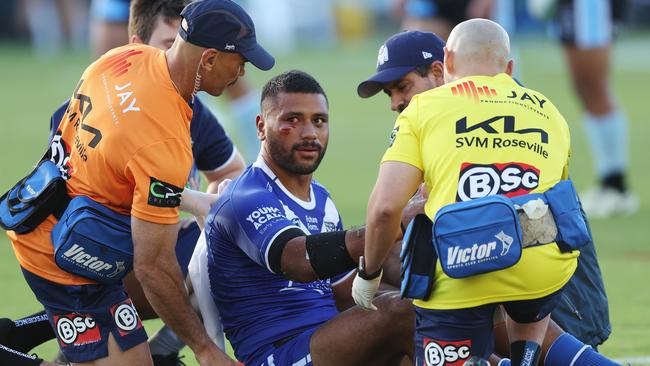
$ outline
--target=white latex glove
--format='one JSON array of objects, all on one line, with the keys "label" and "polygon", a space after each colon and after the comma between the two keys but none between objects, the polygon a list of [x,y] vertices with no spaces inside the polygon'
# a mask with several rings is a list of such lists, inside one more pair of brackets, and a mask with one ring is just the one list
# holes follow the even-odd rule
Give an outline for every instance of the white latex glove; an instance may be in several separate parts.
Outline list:
[{"label": "white latex glove", "polygon": [[383,273],[383,269],[379,276],[371,280],[366,280],[360,277],[358,273],[356,275],[352,285],[352,295],[355,302],[360,307],[365,310],[377,310],[377,308],[372,302],[378,289]]}]

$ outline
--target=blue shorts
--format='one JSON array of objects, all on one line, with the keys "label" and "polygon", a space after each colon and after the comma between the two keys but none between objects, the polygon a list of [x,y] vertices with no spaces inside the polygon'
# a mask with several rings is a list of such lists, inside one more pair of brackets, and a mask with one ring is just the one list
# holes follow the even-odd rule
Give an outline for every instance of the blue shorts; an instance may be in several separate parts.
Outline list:
[{"label": "blue shorts", "polygon": [[605,47],[609,45],[613,40],[616,29],[616,24],[623,14],[624,1],[614,0],[559,0],[555,18],[555,24],[558,35],[563,44],[574,46],[581,49],[587,49]]},{"label": "blue shorts", "polygon": [[311,337],[318,328],[313,328],[297,335],[285,341],[275,342],[270,351],[263,352],[262,356],[256,358],[250,365],[271,366],[291,365],[298,366],[313,366],[310,351],[310,343]]},{"label": "blue shorts", "polygon": [[175,248],[176,256],[184,278],[187,276],[188,266],[196,245],[198,239],[200,235],[201,231],[196,222],[194,221],[185,228],[181,228],[178,233],[177,243]]},{"label": "blue shorts", "polygon": [[[415,336],[416,356],[415,366],[462,366],[464,362],[473,356],[478,356],[487,360],[494,349],[493,322],[494,312],[499,304],[488,304],[471,308],[450,310],[434,310],[415,307],[416,317],[416,332]],[[562,289],[547,296],[537,299],[507,302],[502,304],[510,317],[518,323],[528,323],[538,321],[549,315],[561,298]]]},{"label": "blue shorts", "polygon": [[93,18],[108,22],[127,23],[129,18],[130,4],[130,0],[93,0],[91,4],[91,15]]},{"label": "blue shorts", "polygon": [[453,310],[433,310],[415,307],[416,317],[416,332],[415,336],[416,356],[415,365],[420,366],[461,366],[474,354],[486,359],[492,352],[494,347],[493,332],[493,315],[496,308],[495,304],[489,304],[472,308]]},{"label": "blue shorts", "polygon": [[60,349],[68,360],[75,363],[92,361],[108,356],[108,338],[111,333],[120,348],[125,351],[147,341],[147,336],[133,304],[121,285],[102,285],[98,284],[73,286],[61,285],[46,280],[23,269],[23,275],[38,300],[44,306],[59,343]]}]

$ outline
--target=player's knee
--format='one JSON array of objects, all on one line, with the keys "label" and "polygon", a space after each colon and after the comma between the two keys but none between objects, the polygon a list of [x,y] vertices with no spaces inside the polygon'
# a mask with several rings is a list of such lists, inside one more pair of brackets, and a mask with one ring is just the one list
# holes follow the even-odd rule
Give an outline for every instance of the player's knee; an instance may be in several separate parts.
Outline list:
[{"label": "player's knee", "polygon": [[591,113],[596,114],[606,113],[611,107],[612,102],[611,100],[606,81],[590,78],[577,78],[575,81],[575,86],[576,92],[580,98],[585,109]]},{"label": "player's knee", "polygon": [[384,315],[384,321],[391,325],[388,329],[392,329],[395,333],[402,334],[407,334],[410,339],[414,331],[415,315],[411,301],[400,298],[399,293],[395,292],[391,292],[383,295],[379,298],[385,303],[380,304],[380,310]]}]

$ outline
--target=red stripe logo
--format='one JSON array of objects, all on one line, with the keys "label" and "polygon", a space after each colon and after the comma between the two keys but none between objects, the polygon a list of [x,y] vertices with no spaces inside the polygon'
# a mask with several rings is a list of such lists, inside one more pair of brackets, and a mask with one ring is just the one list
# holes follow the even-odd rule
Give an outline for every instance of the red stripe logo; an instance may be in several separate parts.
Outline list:
[{"label": "red stripe logo", "polygon": [[129,57],[143,53],[143,51],[138,51],[130,49],[111,56],[107,59],[101,70],[103,72],[108,70],[113,77],[117,77],[127,73],[129,68],[132,64],[127,60]]},{"label": "red stripe logo", "polygon": [[469,80],[458,84],[451,87],[452,95],[466,97],[472,99],[476,104],[483,98],[491,99],[497,96],[497,92],[493,89],[486,86],[476,86],[473,81]]}]

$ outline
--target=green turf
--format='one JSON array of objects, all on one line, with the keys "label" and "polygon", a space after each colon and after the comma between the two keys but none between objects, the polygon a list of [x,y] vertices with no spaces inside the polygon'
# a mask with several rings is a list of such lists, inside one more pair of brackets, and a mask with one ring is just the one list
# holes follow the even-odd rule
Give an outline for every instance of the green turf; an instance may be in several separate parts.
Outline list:
[{"label": "green turf", "polygon": [[[630,120],[631,158],[631,185],[641,198],[641,210],[632,217],[593,221],[592,226],[609,296],[613,333],[610,339],[600,350],[611,357],[650,355],[650,288],[646,282],[650,276],[650,247],[646,238],[650,237],[650,194],[644,190],[650,182],[647,147],[650,129],[646,116],[650,79],[648,34],[623,38],[616,47],[613,85],[620,101]],[[373,71],[378,40],[313,51],[307,51],[279,57],[273,74],[293,68],[299,68],[313,74],[320,80],[329,97],[331,106],[331,140],[327,155],[316,177],[329,188],[348,226],[363,223],[367,200],[375,180],[378,162],[387,144],[396,114],[389,111],[387,98],[380,96],[367,100],[358,99],[355,91],[357,82]],[[0,43],[0,95],[2,116],[0,140],[0,190],[4,190],[25,174],[43,153],[47,135],[49,115],[72,91],[87,61],[85,55],[67,55],[47,61],[38,61],[25,47]],[[518,40],[522,79],[528,86],[546,94],[564,114],[572,129],[573,156],[572,161],[572,175],[579,189],[587,188],[594,181],[592,167],[580,121],[580,112],[568,80],[561,53],[554,43],[538,38]],[[0,290],[5,297],[0,306],[0,317],[18,317],[37,311],[40,307],[23,280],[9,243],[4,235],[0,237]],[[247,68],[255,84],[261,85],[271,74]],[[43,357],[54,355],[56,344],[51,342],[37,350]],[[158,327],[158,322],[148,322],[150,332]],[[188,365],[195,364],[191,356]]]}]

